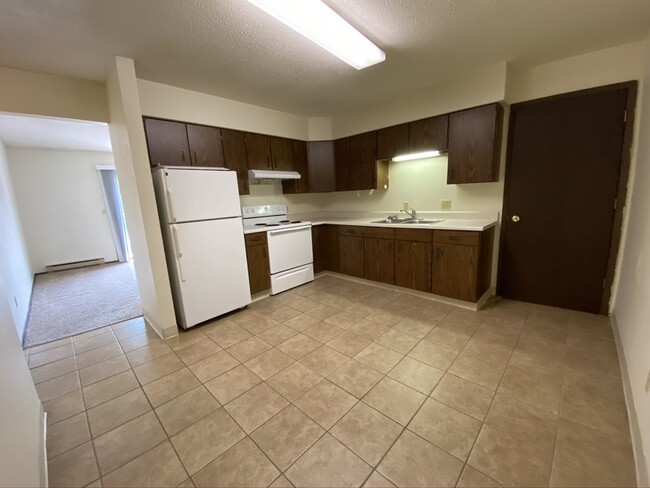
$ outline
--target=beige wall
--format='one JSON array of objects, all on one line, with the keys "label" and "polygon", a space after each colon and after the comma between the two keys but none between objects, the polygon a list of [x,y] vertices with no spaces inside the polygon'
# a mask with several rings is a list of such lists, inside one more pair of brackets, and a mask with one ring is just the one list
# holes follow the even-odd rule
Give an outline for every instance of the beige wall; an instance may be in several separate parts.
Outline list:
[{"label": "beige wall", "polygon": [[28,114],[95,121],[108,122],[108,112],[105,86],[101,83],[78,79],[0,67],[0,112]]}]

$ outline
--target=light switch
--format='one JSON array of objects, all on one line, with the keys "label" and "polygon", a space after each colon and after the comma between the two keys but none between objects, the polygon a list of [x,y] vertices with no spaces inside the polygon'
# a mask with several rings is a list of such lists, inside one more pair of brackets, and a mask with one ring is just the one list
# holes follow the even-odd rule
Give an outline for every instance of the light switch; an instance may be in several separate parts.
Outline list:
[{"label": "light switch", "polygon": [[451,200],[449,199],[445,199],[441,200],[441,209],[444,210],[450,210],[451,208]]}]

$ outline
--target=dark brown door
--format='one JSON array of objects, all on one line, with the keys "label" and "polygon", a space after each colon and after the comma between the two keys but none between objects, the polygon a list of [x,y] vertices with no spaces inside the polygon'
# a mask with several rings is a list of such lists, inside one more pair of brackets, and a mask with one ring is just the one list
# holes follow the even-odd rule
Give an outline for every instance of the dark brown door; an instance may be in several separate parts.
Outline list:
[{"label": "dark brown door", "polygon": [[416,152],[432,150],[446,150],[448,145],[448,115],[437,116],[409,123],[409,132],[410,138],[409,151]]},{"label": "dark brown door", "polygon": [[192,163],[193,166],[209,167],[225,167],[221,133],[220,129],[206,126],[187,124],[187,135]]},{"label": "dark brown door", "polygon": [[191,165],[188,141],[186,127],[185,123],[155,119],[145,118],[144,123],[149,153],[150,163],[153,166],[157,165],[176,166],[187,166]]},{"label": "dark brown door", "polygon": [[247,162],[245,138],[245,133],[240,131],[225,129],[221,129],[222,134],[224,157],[225,166],[229,169],[237,171],[239,190],[239,194],[248,194],[249,190],[247,169]]},{"label": "dark brown door", "polygon": [[315,141],[307,143],[308,157],[309,178],[310,192],[327,192],[335,190],[334,150],[332,141]]},{"label": "dark brown door", "polygon": [[350,165],[349,142],[349,138],[343,138],[334,141],[335,176],[335,187],[336,191],[345,191],[350,190]]},{"label": "dark brown door", "polygon": [[441,244],[433,243],[433,252],[432,292],[438,295],[473,302],[477,301],[477,286],[478,246]]},{"label": "dark brown door", "polygon": [[507,167],[499,292],[504,297],[548,305],[597,313],[603,309],[603,293],[610,255],[615,209],[622,160],[625,125],[624,120],[628,97],[627,89],[612,90],[575,94],[513,105],[511,114],[509,158]]},{"label": "dark brown door", "polygon": [[349,150],[350,158],[351,190],[363,190],[376,188],[377,184],[376,163],[376,132],[373,131],[353,136],[349,138],[350,149]]},{"label": "dark brown door", "polygon": [[362,278],[364,277],[364,251],[363,247],[364,243],[364,238],[355,236],[343,235],[339,235],[339,261],[340,272],[344,274]]},{"label": "dark brown door", "polygon": [[388,284],[394,284],[394,239],[372,238],[365,237],[364,240],[364,277],[369,280],[381,282]]},{"label": "dark brown door", "polygon": [[294,166],[292,146],[292,140],[278,137],[270,137],[271,144],[272,164],[273,170],[287,170],[289,171],[294,170]]},{"label": "dark brown door", "polygon": [[390,159],[401,154],[406,154],[409,150],[409,124],[403,124],[399,125],[377,130],[377,159]]},{"label": "dark brown door", "polygon": [[263,170],[268,169],[272,169],[271,146],[270,141],[270,137],[266,135],[251,133],[246,133],[246,150],[248,166],[249,169],[258,169]]}]

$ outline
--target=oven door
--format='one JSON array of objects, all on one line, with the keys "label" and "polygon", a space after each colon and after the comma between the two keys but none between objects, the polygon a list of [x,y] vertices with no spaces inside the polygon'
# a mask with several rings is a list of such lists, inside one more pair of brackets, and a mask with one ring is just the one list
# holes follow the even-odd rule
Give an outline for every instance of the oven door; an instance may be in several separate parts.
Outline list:
[{"label": "oven door", "polygon": [[267,231],[269,253],[270,269],[271,275],[309,264],[313,262],[313,257],[311,233],[311,225],[299,226]]}]

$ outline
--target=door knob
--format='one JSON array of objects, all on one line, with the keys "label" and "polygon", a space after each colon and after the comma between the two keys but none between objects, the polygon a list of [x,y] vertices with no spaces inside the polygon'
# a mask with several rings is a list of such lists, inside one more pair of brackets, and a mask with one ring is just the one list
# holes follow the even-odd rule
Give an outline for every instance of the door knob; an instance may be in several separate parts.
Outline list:
[{"label": "door knob", "polygon": [[520,221],[520,217],[518,215],[514,215],[513,217],[512,215],[512,220],[515,224],[516,223]]}]

